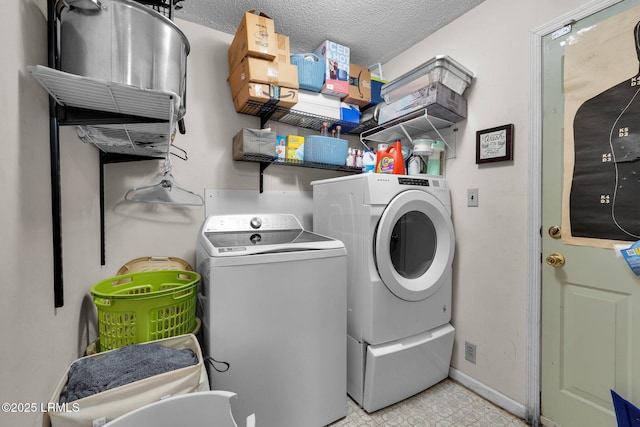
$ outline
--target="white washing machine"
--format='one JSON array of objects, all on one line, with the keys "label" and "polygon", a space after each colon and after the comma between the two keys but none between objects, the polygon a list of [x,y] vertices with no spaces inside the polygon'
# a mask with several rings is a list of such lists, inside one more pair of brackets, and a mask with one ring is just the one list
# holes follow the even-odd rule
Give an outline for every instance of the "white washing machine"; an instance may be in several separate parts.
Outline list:
[{"label": "white washing machine", "polygon": [[257,425],[264,427],[321,427],[346,416],[346,251],[342,242],[304,230],[296,218],[287,214],[266,214],[262,215],[214,215],[207,218],[199,234],[196,255],[197,269],[202,277],[198,298],[204,339],[205,355],[211,358],[208,368],[211,388],[230,391],[239,394],[231,405],[236,419],[244,419],[255,412]]},{"label": "white washing machine", "polygon": [[424,177],[378,174],[363,174],[313,182],[313,231],[343,241],[347,250],[347,333],[348,375],[347,390],[350,396],[369,412],[388,406],[426,389],[448,376],[455,330],[450,324],[452,295],[452,266],[455,244],[454,230],[451,219],[450,196],[446,180],[436,177]]}]

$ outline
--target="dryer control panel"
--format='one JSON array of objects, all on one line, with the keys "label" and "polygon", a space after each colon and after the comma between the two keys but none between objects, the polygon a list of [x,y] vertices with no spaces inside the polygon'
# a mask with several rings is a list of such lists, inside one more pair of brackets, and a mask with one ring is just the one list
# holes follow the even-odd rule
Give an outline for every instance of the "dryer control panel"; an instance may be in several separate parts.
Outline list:
[{"label": "dryer control panel", "polygon": [[426,186],[430,186],[430,182],[429,179],[422,178],[404,177],[399,177],[398,180],[399,184],[404,185],[413,185]]}]

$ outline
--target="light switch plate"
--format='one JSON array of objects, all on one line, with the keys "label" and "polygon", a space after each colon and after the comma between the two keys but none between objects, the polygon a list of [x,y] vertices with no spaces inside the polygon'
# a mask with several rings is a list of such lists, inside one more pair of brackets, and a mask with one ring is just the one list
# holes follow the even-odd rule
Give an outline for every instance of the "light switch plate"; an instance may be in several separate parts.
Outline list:
[{"label": "light switch plate", "polygon": [[468,207],[477,207],[479,206],[478,193],[478,189],[476,188],[469,188],[467,192],[467,203]]}]

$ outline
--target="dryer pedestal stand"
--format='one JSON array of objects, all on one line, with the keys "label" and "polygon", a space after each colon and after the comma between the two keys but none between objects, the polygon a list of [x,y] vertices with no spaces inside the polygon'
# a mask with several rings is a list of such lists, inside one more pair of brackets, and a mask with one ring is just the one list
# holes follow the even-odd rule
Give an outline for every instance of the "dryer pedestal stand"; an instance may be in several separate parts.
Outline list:
[{"label": "dryer pedestal stand", "polygon": [[402,339],[378,345],[368,345],[348,336],[347,351],[348,355],[347,392],[366,412],[372,412],[391,405],[416,394],[447,378],[452,354],[455,329],[449,323],[429,331]]}]

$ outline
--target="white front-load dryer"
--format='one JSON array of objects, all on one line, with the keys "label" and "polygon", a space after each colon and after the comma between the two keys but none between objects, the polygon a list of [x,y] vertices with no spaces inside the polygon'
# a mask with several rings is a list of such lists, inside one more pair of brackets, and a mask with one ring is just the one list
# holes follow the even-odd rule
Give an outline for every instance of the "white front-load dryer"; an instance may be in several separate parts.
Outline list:
[{"label": "white front-load dryer", "polygon": [[455,245],[455,235],[451,219],[450,198],[446,180],[442,178],[376,174],[363,174],[313,182],[313,228],[315,232],[338,239],[344,243],[347,250],[347,287],[348,393],[366,410],[370,412],[392,404],[421,391],[447,377],[453,345],[454,329],[450,324],[452,292],[452,267]]}]

